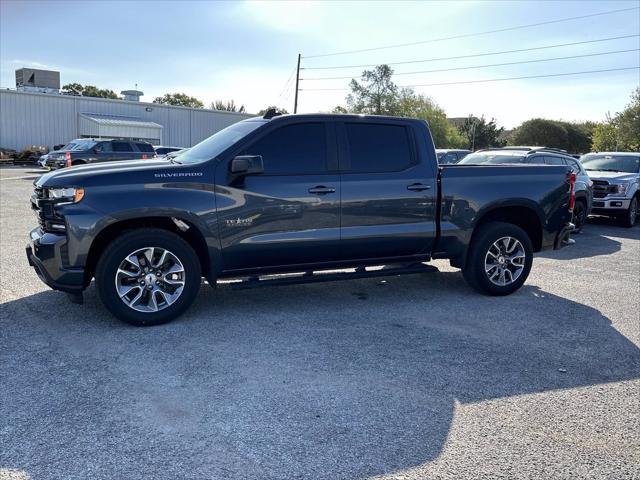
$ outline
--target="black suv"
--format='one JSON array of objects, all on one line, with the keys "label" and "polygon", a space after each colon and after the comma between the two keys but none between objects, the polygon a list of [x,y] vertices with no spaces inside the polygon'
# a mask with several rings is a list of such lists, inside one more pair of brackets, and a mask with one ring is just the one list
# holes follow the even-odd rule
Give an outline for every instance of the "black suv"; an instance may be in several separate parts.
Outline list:
[{"label": "black suv", "polygon": [[91,163],[153,158],[155,154],[153,146],[147,142],[141,141],[117,140],[76,139],[72,141],[73,147],[62,151],[49,153],[42,166],[52,169],[61,168]]},{"label": "black suv", "polygon": [[593,183],[584,168],[579,161],[564,150],[546,147],[522,147],[515,146],[508,147],[479,150],[462,159],[458,164],[503,164],[516,163],[569,166],[576,175],[575,190],[575,206],[573,216],[573,221],[576,233],[580,232],[591,212],[593,201]]}]

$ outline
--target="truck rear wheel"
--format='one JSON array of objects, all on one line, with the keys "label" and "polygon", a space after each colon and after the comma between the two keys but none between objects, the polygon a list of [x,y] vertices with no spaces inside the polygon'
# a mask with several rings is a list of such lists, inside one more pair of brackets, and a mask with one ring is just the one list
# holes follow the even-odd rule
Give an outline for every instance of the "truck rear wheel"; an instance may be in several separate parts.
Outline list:
[{"label": "truck rear wheel", "polygon": [[95,277],[99,295],[106,308],[119,319],[136,326],[151,326],[169,322],[183,313],[195,299],[201,285],[201,274],[199,261],[192,247],[178,235],[162,229],[131,230],[113,241],[98,260]]},{"label": "truck rear wheel", "polygon": [[497,296],[511,294],[520,288],[526,280],[530,272],[533,260],[533,250],[531,240],[525,231],[516,225],[500,222],[491,222],[481,226],[474,236],[470,246],[466,263],[463,273],[465,280],[475,289],[483,294]]}]

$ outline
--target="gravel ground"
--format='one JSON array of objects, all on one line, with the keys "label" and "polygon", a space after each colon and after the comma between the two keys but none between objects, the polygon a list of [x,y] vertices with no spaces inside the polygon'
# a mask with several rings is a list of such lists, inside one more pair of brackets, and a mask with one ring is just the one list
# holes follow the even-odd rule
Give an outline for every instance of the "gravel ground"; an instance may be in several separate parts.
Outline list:
[{"label": "gravel ground", "polygon": [[538,255],[526,286],[506,299],[477,296],[446,262],[435,262],[442,272],[408,276],[238,291],[223,287],[214,290],[204,285],[194,306],[178,321],[161,327],[140,329],[115,321],[100,304],[93,288],[88,289],[84,306],[71,304],[64,295],[45,288],[28,266],[24,254],[27,232],[36,224],[27,204],[35,169],[0,168],[0,277],[1,281],[0,372],[0,479],[151,478],[156,479],[411,478],[640,478],[640,225],[628,230],[604,220],[590,222],[571,248]]}]

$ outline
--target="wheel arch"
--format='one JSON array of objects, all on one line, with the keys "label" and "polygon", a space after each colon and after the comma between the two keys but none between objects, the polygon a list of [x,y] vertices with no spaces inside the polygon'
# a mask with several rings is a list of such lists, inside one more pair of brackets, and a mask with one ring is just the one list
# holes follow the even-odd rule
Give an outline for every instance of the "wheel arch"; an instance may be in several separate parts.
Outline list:
[{"label": "wheel arch", "polygon": [[212,274],[212,261],[205,237],[201,231],[194,223],[182,218],[171,216],[153,216],[151,217],[122,219],[106,226],[98,232],[91,244],[87,257],[85,268],[85,286],[89,284],[95,273],[96,267],[101,254],[109,243],[116,237],[126,231],[138,230],[148,228],[159,228],[176,234],[188,242],[197,254],[203,276],[210,278]]}]

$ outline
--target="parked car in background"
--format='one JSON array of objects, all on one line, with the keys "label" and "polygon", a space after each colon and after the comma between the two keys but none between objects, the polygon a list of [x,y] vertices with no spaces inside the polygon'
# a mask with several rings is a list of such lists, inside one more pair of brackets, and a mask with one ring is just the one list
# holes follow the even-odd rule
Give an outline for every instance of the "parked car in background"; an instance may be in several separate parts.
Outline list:
[{"label": "parked car in background", "polygon": [[52,151],[39,157],[38,165],[44,168],[52,168],[53,160],[49,163],[50,155],[71,150],[78,145],[73,141],[65,145],[57,145],[53,147]]},{"label": "parked car in background", "polygon": [[173,152],[179,151],[184,149],[183,147],[161,146],[153,146],[155,153],[158,157],[161,157]]},{"label": "parked car in background", "polygon": [[591,178],[594,184],[594,203],[593,214],[618,218],[621,224],[626,227],[632,227],[637,221],[640,202],[640,153],[624,152],[601,152],[582,155],[580,162]]},{"label": "parked car in background", "polygon": [[73,294],[75,302],[95,276],[97,289],[105,306],[120,319],[139,326],[164,323],[183,313],[197,295],[203,275],[214,286],[218,278],[266,275],[285,272],[306,272],[285,282],[327,281],[330,269],[355,267],[358,276],[380,276],[380,270],[366,270],[367,266],[403,264],[410,266],[382,271],[384,275],[424,271],[423,261],[448,258],[475,290],[490,295],[508,295],[521,287],[529,274],[536,250],[563,247],[573,226],[571,212],[575,198],[574,179],[567,166],[507,165],[494,167],[457,165],[439,168],[427,122],[415,119],[360,115],[274,115],[271,109],[264,117],[245,120],[225,128],[169,162],[161,160],[90,166],[48,173],[36,179],[31,203],[40,223],[30,234],[26,255],[40,277],[53,288]]},{"label": "parked car in background", "polygon": [[467,156],[459,163],[464,164],[504,164],[513,163],[557,165],[568,165],[576,175],[576,202],[573,215],[573,222],[576,227],[574,231],[576,233],[581,231],[593,207],[594,185],[590,177],[582,166],[580,162],[563,150],[544,147],[507,147],[503,148],[480,150]]},{"label": "parked car in background", "polygon": [[470,150],[458,149],[436,149],[436,153],[439,164],[455,164],[472,152]]},{"label": "parked car in background", "polygon": [[54,169],[93,163],[140,159],[149,159],[155,157],[155,152],[151,144],[143,141],[114,140],[77,139],[72,142],[74,145],[72,149],[50,153],[45,166]]}]

